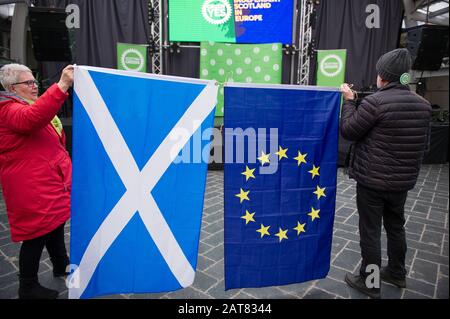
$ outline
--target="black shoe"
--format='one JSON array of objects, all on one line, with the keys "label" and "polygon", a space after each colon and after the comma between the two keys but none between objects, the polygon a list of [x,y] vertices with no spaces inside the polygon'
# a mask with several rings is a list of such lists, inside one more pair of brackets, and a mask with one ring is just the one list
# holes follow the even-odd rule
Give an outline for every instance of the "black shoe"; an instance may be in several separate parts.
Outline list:
[{"label": "black shoe", "polygon": [[362,293],[367,295],[375,299],[380,299],[381,295],[380,292],[380,288],[368,288],[365,283],[365,281],[361,276],[348,273],[345,278],[346,283],[351,287],[357,290]]},{"label": "black shoe", "polygon": [[399,288],[406,288],[406,281],[405,279],[401,279],[395,278],[391,275],[391,273],[388,268],[389,267],[381,267],[380,272],[380,276],[383,281],[394,285],[398,287]]},{"label": "black shoe", "polygon": [[43,287],[39,283],[37,277],[35,278],[20,278],[20,282],[18,294],[20,299],[57,299],[58,295],[59,295],[58,291]]}]

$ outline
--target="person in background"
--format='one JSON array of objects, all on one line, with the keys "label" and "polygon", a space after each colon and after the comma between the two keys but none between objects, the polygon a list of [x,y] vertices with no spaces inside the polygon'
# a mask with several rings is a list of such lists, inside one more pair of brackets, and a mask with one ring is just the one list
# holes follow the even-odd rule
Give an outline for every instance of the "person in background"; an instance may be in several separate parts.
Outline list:
[{"label": "person in background", "polygon": [[[358,107],[355,101],[355,94],[346,83],[340,87],[345,100],[341,118],[341,133],[344,138],[355,143],[350,157],[349,176],[357,181],[357,206],[359,217],[360,242],[362,261],[359,275],[347,274],[344,280],[353,288],[374,298],[380,298],[380,284],[367,284],[372,267],[367,266],[374,265],[378,268],[381,279],[401,288],[406,288],[406,277],[405,258],[407,250],[404,225],[405,224],[404,207],[408,192],[415,187],[428,141],[431,116],[431,106],[426,100],[411,91],[407,85],[412,61],[409,52],[405,49],[396,49],[381,56],[376,65],[378,91],[362,100]],[[387,235],[388,266],[381,268],[381,231],[382,221]]]},{"label": "person in background", "polygon": [[63,70],[59,82],[51,86],[42,96],[38,96],[37,82],[29,68],[19,64],[7,64],[0,69],[0,81],[6,91],[0,92],[0,181],[2,188],[13,242],[22,242],[19,258],[19,299],[57,299],[59,292],[41,286],[38,280],[39,265],[44,246],[46,247],[53,265],[53,276],[58,277],[67,275],[66,268],[69,264],[64,239],[64,226],[70,215],[70,199],[72,165],[69,155],[65,148],[65,136],[61,122],[56,115],[68,96],[67,92],[73,84],[73,66],[69,65]]}]

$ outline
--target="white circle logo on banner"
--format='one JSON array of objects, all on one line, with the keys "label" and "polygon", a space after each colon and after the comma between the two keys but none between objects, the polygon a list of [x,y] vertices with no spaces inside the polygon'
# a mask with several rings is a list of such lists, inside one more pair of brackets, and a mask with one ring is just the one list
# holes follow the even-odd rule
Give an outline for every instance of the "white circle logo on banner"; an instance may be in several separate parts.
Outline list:
[{"label": "white circle logo on banner", "polygon": [[124,51],[121,56],[121,62],[124,69],[130,71],[139,71],[143,70],[144,66],[144,61],[145,59],[141,52],[133,48],[131,48]]},{"label": "white circle logo on banner", "polygon": [[230,3],[226,0],[207,0],[203,3],[202,10],[202,14],[204,18],[207,22],[211,24],[218,25],[226,23],[230,18],[232,14],[232,9]]},{"label": "white circle logo on banner", "polygon": [[342,59],[338,56],[334,54],[333,54],[326,56],[322,61],[320,65],[320,69],[323,74],[328,77],[333,77],[337,75],[342,71],[343,67],[343,63]]}]

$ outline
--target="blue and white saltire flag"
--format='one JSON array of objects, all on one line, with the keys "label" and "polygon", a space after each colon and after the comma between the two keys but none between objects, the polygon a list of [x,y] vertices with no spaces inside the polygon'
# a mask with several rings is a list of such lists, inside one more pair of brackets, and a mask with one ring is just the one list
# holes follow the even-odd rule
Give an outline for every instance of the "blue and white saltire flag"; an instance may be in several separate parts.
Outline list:
[{"label": "blue and white saltire flag", "polygon": [[[69,298],[88,298],[101,295],[124,293],[152,293],[177,290],[191,285],[194,280],[197,258],[207,167],[207,163],[203,161],[194,162],[178,160],[182,149],[193,143],[198,133],[212,128],[218,88],[216,82],[80,66],[75,68],[73,131],[73,172],[70,259],[75,270],[69,280]],[[208,147],[210,140],[201,140],[202,147]]]},{"label": "blue and white saltire flag", "polygon": [[[235,156],[226,160],[224,177],[225,189],[225,234],[225,289],[284,285],[303,282],[326,277],[329,270],[336,195],[339,114],[341,94],[337,89],[286,85],[271,86],[234,84],[225,87],[225,133],[227,146],[236,140]],[[258,141],[252,140],[252,131]]]}]

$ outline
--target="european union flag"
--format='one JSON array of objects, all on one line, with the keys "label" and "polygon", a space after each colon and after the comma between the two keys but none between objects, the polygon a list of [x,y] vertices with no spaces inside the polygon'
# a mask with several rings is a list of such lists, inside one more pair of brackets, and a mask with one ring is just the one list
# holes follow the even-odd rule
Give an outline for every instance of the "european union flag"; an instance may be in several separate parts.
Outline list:
[{"label": "european union flag", "polygon": [[[181,150],[194,142],[194,136],[212,127],[218,89],[215,82],[88,67],[75,67],[72,208],[70,258],[75,270],[70,279],[69,298],[87,298],[99,295],[125,293],[144,293],[170,291],[188,287],[194,280],[197,258],[207,167],[207,162],[187,160],[177,164]],[[201,139],[201,150],[211,141]]]},{"label": "european union flag", "polygon": [[225,164],[225,289],[282,285],[303,282],[326,277],[329,270],[336,195],[339,115],[341,94],[335,89],[281,85],[277,86],[253,86],[234,84],[225,88],[225,134],[228,157]]}]

